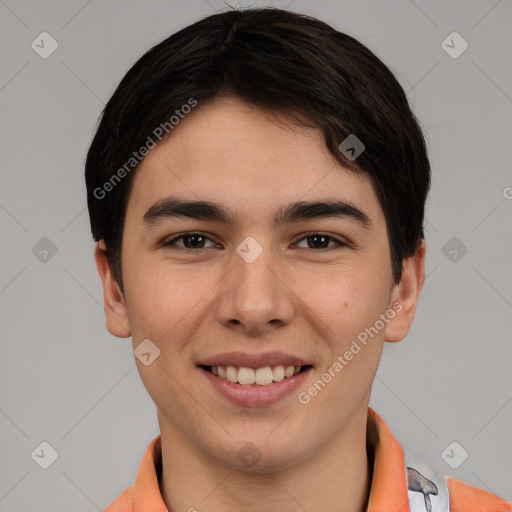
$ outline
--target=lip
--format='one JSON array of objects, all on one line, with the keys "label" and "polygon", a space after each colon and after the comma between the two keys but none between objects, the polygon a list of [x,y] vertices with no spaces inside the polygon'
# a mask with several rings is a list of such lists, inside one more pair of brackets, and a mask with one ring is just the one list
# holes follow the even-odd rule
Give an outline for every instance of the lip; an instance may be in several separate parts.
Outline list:
[{"label": "lip", "polygon": [[290,354],[279,352],[270,352],[259,354],[251,354],[239,352],[230,352],[216,355],[201,361],[198,365],[207,366],[232,365],[238,367],[260,368],[267,366],[287,365],[302,366],[311,365],[311,363]]},{"label": "lip", "polygon": [[244,385],[237,383],[232,383],[218,376],[199,366],[198,369],[208,380],[210,385],[213,389],[236,405],[249,408],[254,408],[270,406],[289,395],[305,382],[313,368],[312,365],[300,373],[291,377],[285,378],[281,381],[262,386],[254,385]]}]

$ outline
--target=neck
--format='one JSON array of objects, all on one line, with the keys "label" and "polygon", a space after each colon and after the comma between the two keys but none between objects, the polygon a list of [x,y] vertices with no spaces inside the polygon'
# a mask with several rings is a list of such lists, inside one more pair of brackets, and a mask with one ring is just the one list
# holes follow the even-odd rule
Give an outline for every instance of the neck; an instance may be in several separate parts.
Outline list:
[{"label": "neck", "polygon": [[313,510],[320,512],[363,512],[367,506],[371,483],[372,465],[368,461],[366,442],[366,410],[365,415],[354,418],[338,436],[311,456],[303,458],[300,462],[288,468],[264,473],[243,471],[226,466],[200,452],[179,431],[161,423],[162,470],[161,481],[161,493],[170,512],[183,511],[237,512],[241,509],[247,512],[291,512]]}]

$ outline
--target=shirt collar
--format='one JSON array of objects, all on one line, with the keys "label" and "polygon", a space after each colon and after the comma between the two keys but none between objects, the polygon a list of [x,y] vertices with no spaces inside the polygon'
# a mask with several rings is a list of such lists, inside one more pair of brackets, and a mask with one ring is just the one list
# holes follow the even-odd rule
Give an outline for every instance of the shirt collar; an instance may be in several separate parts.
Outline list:
[{"label": "shirt collar", "polygon": [[[381,512],[385,510],[392,510],[398,512],[409,512],[409,506],[404,457],[402,448],[393,436],[384,421],[376,412],[369,407],[368,411],[367,434],[367,446],[370,462],[373,458],[373,473],[369,500],[367,512]],[[160,435],[151,441],[144,454],[133,487],[133,512],[169,512],[160,493],[159,480],[162,468],[161,445],[161,439]]]},{"label": "shirt collar", "polygon": [[381,512],[386,509],[398,512],[409,512],[409,503],[404,455],[401,447],[390,431],[383,419],[369,407],[368,412],[367,435],[367,444],[369,453],[373,450],[374,458],[374,464],[372,482],[367,512]]}]

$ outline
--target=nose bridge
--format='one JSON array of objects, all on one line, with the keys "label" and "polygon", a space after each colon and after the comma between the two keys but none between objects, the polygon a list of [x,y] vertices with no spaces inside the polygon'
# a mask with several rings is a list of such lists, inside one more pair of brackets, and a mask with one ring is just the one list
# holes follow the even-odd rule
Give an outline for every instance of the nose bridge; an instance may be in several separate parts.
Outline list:
[{"label": "nose bridge", "polygon": [[236,249],[232,256],[231,263],[231,268],[222,284],[217,306],[217,315],[219,322],[228,325],[237,325],[241,324],[249,331],[267,330],[270,325],[288,323],[293,315],[293,301],[290,289],[282,282],[280,275],[281,262],[277,253],[272,248],[269,241],[263,243],[263,237],[260,238],[261,244],[253,237],[247,237]]},{"label": "nose bridge", "polygon": [[271,298],[274,299],[276,264],[276,258],[270,246],[258,248],[254,243],[249,242],[245,242],[237,248],[237,256],[233,256],[233,271],[239,284],[237,288],[241,296],[248,294],[263,294],[261,298],[267,301]]}]

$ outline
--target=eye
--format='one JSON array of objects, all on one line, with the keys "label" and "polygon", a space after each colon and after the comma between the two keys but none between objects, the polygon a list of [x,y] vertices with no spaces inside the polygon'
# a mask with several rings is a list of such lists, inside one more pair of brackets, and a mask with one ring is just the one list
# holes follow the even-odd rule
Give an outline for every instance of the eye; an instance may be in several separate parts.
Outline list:
[{"label": "eye", "polygon": [[[186,232],[162,242],[162,247],[168,247],[175,246],[187,250],[202,249],[209,248],[205,245],[207,241],[212,242],[211,248],[217,245],[208,237],[205,234],[197,232]],[[327,249],[330,247],[337,247],[348,246],[349,244],[330,235],[322,233],[312,233],[300,239],[295,245],[298,247],[309,249]],[[301,247],[297,244],[302,241],[305,240],[307,245],[306,247]],[[177,243],[179,241],[183,242],[181,244]]]},{"label": "eye", "polygon": [[[322,233],[311,233],[298,241],[306,240],[307,245],[309,246],[305,248],[322,249],[327,249],[330,241],[334,242],[335,246],[348,246],[348,244],[332,236]],[[311,241],[311,244],[308,243]]]},{"label": "eye", "polygon": [[[165,247],[176,245],[179,247],[183,247],[186,249],[201,249],[205,248],[204,244],[207,240],[211,241],[212,240],[201,233],[190,232],[188,233],[184,233],[173,238],[169,240],[165,240],[161,245]],[[176,243],[179,239],[183,241],[183,246]]]}]

